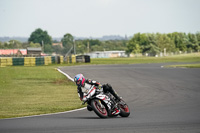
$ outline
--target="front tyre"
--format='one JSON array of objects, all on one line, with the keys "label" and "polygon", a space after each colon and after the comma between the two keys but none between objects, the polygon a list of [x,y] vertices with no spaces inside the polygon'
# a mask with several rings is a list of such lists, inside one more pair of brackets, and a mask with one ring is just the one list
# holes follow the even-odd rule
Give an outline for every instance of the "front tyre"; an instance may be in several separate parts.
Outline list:
[{"label": "front tyre", "polygon": [[95,113],[101,118],[107,118],[108,117],[108,113],[105,106],[102,104],[100,100],[96,99],[95,99],[91,101],[91,106]]},{"label": "front tyre", "polygon": [[118,114],[122,117],[128,117],[130,115],[130,111],[128,105],[122,100],[118,103],[118,107],[120,108],[120,114]]},{"label": "front tyre", "polygon": [[92,107],[89,105],[87,105],[87,110],[89,111],[93,111]]}]

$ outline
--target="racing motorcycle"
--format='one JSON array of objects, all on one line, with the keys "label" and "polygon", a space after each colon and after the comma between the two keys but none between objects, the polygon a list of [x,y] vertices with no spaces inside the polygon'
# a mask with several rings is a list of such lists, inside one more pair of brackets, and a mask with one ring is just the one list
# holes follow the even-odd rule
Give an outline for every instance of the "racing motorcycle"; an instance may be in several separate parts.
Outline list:
[{"label": "racing motorcycle", "polygon": [[[130,111],[128,106],[122,98],[121,97],[120,101],[117,101],[114,96],[110,93],[96,92],[93,96],[88,99],[83,103],[84,105],[87,101],[87,107],[88,111],[94,111],[100,118],[115,117],[119,115],[122,117],[128,117],[130,115]],[[120,111],[121,112],[117,115],[113,115],[112,113],[116,107],[117,106]]]}]

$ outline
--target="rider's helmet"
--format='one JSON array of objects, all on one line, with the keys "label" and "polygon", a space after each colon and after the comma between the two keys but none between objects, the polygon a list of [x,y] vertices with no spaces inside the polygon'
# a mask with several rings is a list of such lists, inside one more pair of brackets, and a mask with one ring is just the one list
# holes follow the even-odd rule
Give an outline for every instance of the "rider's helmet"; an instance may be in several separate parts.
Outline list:
[{"label": "rider's helmet", "polygon": [[77,74],[74,79],[74,83],[75,82],[77,86],[84,86],[85,81],[85,77],[81,74]]}]

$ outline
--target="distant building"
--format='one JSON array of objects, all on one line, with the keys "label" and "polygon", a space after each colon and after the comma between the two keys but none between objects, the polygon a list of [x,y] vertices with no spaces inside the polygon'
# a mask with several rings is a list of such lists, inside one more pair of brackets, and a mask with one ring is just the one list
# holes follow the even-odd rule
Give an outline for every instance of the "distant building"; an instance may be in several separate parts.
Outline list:
[{"label": "distant building", "polygon": [[85,54],[90,56],[90,58],[106,58],[121,57],[127,57],[127,54],[126,56],[125,51],[95,51],[93,52]]},{"label": "distant building", "polygon": [[58,42],[60,43],[52,43],[52,46],[57,46],[57,45],[61,47],[62,49],[63,47],[62,42]]},{"label": "distant building", "polygon": [[0,49],[0,55],[27,55],[27,50],[25,49]]},{"label": "distant building", "polygon": [[35,55],[40,56],[42,52],[42,48],[40,47],[38,48],[27,48],[27,54],[30,55]]}]

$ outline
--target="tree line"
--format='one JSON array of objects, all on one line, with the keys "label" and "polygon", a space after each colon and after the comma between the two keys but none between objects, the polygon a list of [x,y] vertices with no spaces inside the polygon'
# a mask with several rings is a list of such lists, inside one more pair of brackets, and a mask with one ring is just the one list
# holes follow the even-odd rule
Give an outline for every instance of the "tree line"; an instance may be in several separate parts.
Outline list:
[{"label": "tree line", "polygon": [[70,33],[66,33],[62,38],[61,40],[62,46],[58,45],[51,45],[54,43],[59,43],[57,40],[53,40],[51,36],[49,35],[47,31],[44,31],[40,28],[39,28],[32,32],[28,40],[29,41],[25,43],[21,43],[20,41],[15,40],[11,40],[8,42],[3,42],[5,43],[0,42],[0,49],[25,49],[28,47],[42,47],[44,53],[46,53],[50,54],[54,52],[54,53],[64,55],[71,50],[71,53],[73,53],[73,47],[75,43],[76,54],[82,54],[94,51],[101,51],[120,50],[124,50],[128,54],[135,53],[133,54],[144,53],[148,53],[152,55],[155,55],[165,51],[168,52],[176,52],[183,51],[181,52],[190,51],[199,51],[200,49],[200,32],[194,33],[196,34],[191,33],[185,34],[187,33],[177,32],[165,34],[157,33],[138,33],[134,34],[132,38],[128,40],[117,40],[101,41],[97,39],[74,40],[74,38]]},{"label": "tree line", "polygon": [[[58,45],[51,45],[54,43],[60,43],[59,41],[55,40],[54,41],[50,35],[49,35],[47,31],[44,31],[40,28],[39,28],[34,31],[31,34],[28,40],[29,41],[25,43],[21,43],[20,41],[15,40],[11,40],[8,42],[3,42],[5,43],[0,42],[0,49],[17,49],[15,48],[21,49],[25,49],[28,47],[42,47],[42,48],[45,54],[46,53],[50,54],[54,52],[54,53],[64,55],[71,49],[72,49],[74,45],[75,43],[76,54],[82,54],[94,51],[98,51],[119,50],[125,50],[126,48],[127,41],[125,40],[117,40],[101,41],[97,39],[91,39],[77,40],[75,41],[73,36],[69,33],[67,33],[63,36],[61,40],[62,46]],[[75,52],[72,50],[71,53]]]},{"label": "tree line", "polygon": [[127,46],[126,52],[129,53],[135,53],[133,54],[142,53],[150,53],[151,55],[155,55],[165,51],[168,53],[173,52],[189,52],[193,51],[196,52],[200,50],[200,32],[195,33],[197,34],[190,33],[186,34],[186,33],[179,32],[176,32],[172,33],[165,34],[157,33],[137,33],[128,41]]}]

